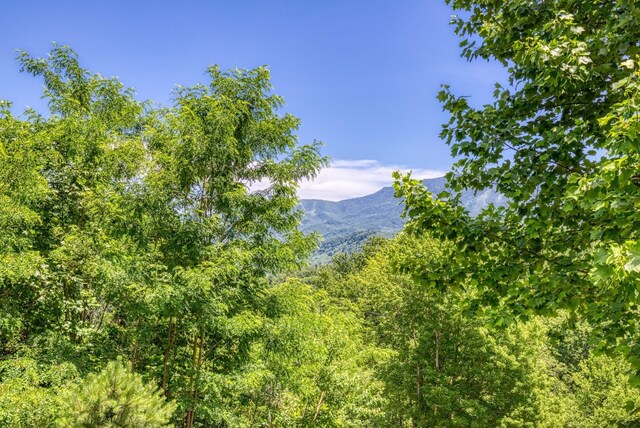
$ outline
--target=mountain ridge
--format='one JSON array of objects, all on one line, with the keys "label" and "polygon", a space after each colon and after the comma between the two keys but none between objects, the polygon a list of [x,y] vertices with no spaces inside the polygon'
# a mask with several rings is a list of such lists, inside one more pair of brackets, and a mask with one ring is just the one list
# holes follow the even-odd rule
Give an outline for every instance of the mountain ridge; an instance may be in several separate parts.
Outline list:
[{"label": "mountain ridge", "polygon": [[[330,201],[319,199],[301,199],[300,204],[304,212],[301,226],[301,230],[306,233],[316,232],[323,236],[323,241],[312,257],[312,263],[322,263],[328,261],[336,254],[340,252],[351,252],[357,250],[368,239],[373,236],[392,237],[403,228],[405,221],[401,216],[403,211],[402,200],[394,198],[394,190],[392,186],[387,186],[371,194],[339,201]],[[461,193],[461,202],[472,215],[476,215],[485,207],[491,203],[501,205],[506,202],[506,198],[490,189],[478,192],[466,191]],[[435,195],[445,190],[446,181],[444,177],[423,180],[424,185]]]}]

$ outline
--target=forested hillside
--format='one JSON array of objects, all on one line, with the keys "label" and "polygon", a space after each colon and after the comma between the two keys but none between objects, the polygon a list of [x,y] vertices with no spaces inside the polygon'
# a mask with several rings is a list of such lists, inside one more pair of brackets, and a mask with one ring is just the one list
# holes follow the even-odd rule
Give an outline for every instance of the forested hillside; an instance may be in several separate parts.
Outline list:
[{"label": "forested hillside", "polygon": [[[640,289],[640,44],[640,7],[633,1],[448,0],[461,15],[452,20],[465,58],[495,60],[507,67],[509,87],[496,86],[493,103],[478,108],[446,86],[438,97],[451,118],[441,132],[457,163],[445,179],[426,183],[397,173],[394,191],[403,204],[399,209],[386,189],[368,197],[336,204],[298,200],[299,183],[314,178],[327,163],[319,143],[301,144],[297,137],[300,120],[285,111],[284,99],[274,93],[267,68],[223,70],[209,66],[207,84],[177,88],[172,105],[163,107],[140,101],[119,80],[86,70],[72,49],[55,44],[46,59],[18,53],[19,68],[42,83],[48,110],[16,113],[8,100],[0,105],[0,427],[200,427],[204,428],[267,427],[510,427],[587,428],[640,426],[640,346],[638,324]],[[308,261],[320,240],[301,226],[304,213],[337,237],[357,223],[399,229],[401,208],[409,221],[394,238],[369,237],[364,229],[353,239],[370,238],[360,251],[335,255],[326,265],[310,266]],[[482,194],[495,204],[469,203]]]},{"label": "forested hillside", "polygon": [[[403,211],[402,200],[394,198],[394,188],[386,187],[370,195],[336,202],[331,201],[303,199],[301,205],[304,212],[300,228],[305,233],[317,232],[322,238],[319,248],[313,253],[311,261],[316,264],[330,261],[333,256],[339,253],[349,253],[360,250],[365,242],[372,237],[376,236],[385,237],[392,237],[402,230],[405,220],[402,215]],[[461,203],[474,217],[490,204],[501,206],[505,204],[505,198],[491,189],[486,189],[479,192],[469,190],[461,193]],[[436,178],[423,180],[424,186],[435,195],[445,190],[446,178]]]}]

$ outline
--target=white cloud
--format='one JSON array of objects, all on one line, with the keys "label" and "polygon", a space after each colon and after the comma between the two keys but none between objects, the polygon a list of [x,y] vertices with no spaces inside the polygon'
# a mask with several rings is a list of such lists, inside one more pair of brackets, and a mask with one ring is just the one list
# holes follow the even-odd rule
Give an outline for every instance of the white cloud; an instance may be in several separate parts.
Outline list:
[{"label": "white cloud", "polygon": [[378,161],[372,160],[362,159],[364,160],[336,160],[331,162],[331,166],[337,168],[354,168],[369,167],[374,166],[378,164]]},{"label": "white cloud", "polygon": [[399,165],[385,165],[373,160],[335,160],[326,168],[321,171],[314,181],[303,181],[297,194],[303,199],[319,199],[335,201],[368,195],[377,191],[383,187],[393,184],[392,172],[398,170],[405,172],[412,171],[412,178],[422,179],[440,177],[444,175],[443,171],[423,169],[414,169]]}]

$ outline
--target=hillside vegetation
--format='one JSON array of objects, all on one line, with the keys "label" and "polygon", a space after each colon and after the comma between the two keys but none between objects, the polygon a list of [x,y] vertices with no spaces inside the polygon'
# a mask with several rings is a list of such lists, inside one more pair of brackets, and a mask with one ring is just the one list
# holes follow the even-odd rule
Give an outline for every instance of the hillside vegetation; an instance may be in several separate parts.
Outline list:
[{"label": "hillside vegetation", "polygon": [[[333,201],[301,199],[301,206],[304,212],[300,228],[305,233],[317,232],[322,238],[319,248],[312,254],[311,262],[316,264],[329,262],[334,255],[341,253],[349,253],[360,250],[369,238],[376,236],[389,238],[395,236],[404,227],[403,208],[402,200],[395,198],[393,187],[386,187],[368,196],[334,202]],[[505,198],[491,189],[486,189],[479,192],[469,190],[461,193],[461,202],[464,207],[473,216],[477,215],[490,204],[501,206],[505,204]],[[436,178],[423,180],[424,185],[432,194],[438,194],[445,190],[446,178]]]}]

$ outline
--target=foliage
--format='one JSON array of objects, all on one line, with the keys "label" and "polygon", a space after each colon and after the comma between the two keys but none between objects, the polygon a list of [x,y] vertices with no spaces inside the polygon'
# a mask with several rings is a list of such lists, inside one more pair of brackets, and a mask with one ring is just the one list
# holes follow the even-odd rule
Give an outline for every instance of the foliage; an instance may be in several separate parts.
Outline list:
[{"label": "foliage", "polygon": [[16,358],[0,361],[0,427],[28,428],[32,427],[53,428],[58,426],[56,421],[61,412],[61,405],[58,395],[77,377],[77,372],[73,366],[67,363],[57,364],[49,362],[45,364],[40,364],[32,358],[27,356],[21,356]]},{"label": "foliage", "polygon": [[[496,86],[493,103],[477,109],[445,86],[439,97],[451,117],[441,134],[458,160],[449,176],[451,193],[441,193],[437,202],[414,180],[398,177],[397,194],[405,198],[413,231],[429,230],[437,237],[451,241],[450,264],[446,269],[421,273],[426,284],[443,274],[453,283],[465,283],[476,291],[469,310],[478,314],[490,309],[496,325],[511,323],[517,317],[525,319],[534,314],[554,314],[559,308],[574,311],[588,318],[604,345],[626,353],[634,366],[640,367],[637,327],[638,301],[638,166],[639,62],[640,10],[637,2],[563,1],[553,2],[474,0],[454,0],[449,2],[465,16],[453,20],[466,58],[496,60],[508,68],[509,87]],[[510,200],[505,208],[488,208],[477,218],[470,217],[458,203],[456,192],[465,189],[480,190],[492,187]]]},{"label": "foliage", "polygon": [[[208,68],[209,84],[178,88],[172,105],[162,108],[138,100],[119,81],[83,70],[73,50],[56,45],[44,60],[19,53],[22,70],[42,78],[49,112],[14,115],[8,102],[0,104],[0,379],[0,425],[20,427],[61,426],[307,427],[449,426],[556,427],[634,426],[640,424],[640,394],[626,381],[637,362],[636,327],[637,153],[638,7],[631,2],[451,0],[454,7],[471,12],[455,22],[467,58],[499,59],[511,72],[510,88],[497,88],[495,104],[477,109],[445,88],[440,97],[453,118],[442,132],[459,161],[449,180],[452,194],[440,193],[438,201],[418,182],[406,176],[396,184],[396,193],[405,198],[410,221],[406,232],[391,241],[375,237],[356,254],[337,254],[330,264],[300,271],[318,239],[299,230],[303,213],[295,193],[300,182],[314,177],[325,162],[317,144],[297,145],[298,119],[283,112],[283,99],[273,93],[267,69],[222,71],[215,66]],[[494,189],[510,199],[475,213],[464,209],[475,189],[495,196]],[[628,358],[596,352],[602,343],[613,344]]]},{"label": "foliage", "polygon": [[61,426],[70,427],[90,427],[155,428],[170,427],[169,423],[176,406],[172,403],[167,403],[161,393],[155,387],[144,383],[141,376],[132,372],[122,361],[109,362],[99,374],[91,374],[80,384],[66,390],[62,396],[63,403],[60,420]]},{"label": "foliage", "polygon": [[410,275],[399,273],[394,268],[406,258],[416,258],[433,262],[442,257],[442,245],[431,239],[418,239],[402,235],[398,239],[379,246],[379,250],[373,252],[359,272],[347,281],[342,289],[356,304],[374,333],[374,341],[393,353],[377,374],[385,382],[386,410],[386,426],[515,426],[519,423],[535,423],[538,403],[536,391],[543,388],[546,380],[545,366],[541,362],[544,350],[544,334],[536,324],[495,334],[484,328],[482,319],[471,320],[463,316],[460,306],[460,295],[453,293],[437,293],[412,280]]},{"label": "foliage", "polygon": [[251,350],[251,364],[227,386],[233,393],[231,402],[220,403],[220,409],[234,409],[233,413],[224,415],[227,426],[303,427],[308,426],[331,427],[357,427],[376,426],[382,390],[380,382],[375,379],[374,368],[378,359],[383,357],[379,351],[364,341],[361,322],[352,311],[347,310],[323,292],[312,288],[294,278],[270,288],[266,301],[266,319],[259,340]]},{"label": "foliage", "polygon": [[361,319],[367,341],[377,347],[380,358],[375,368],[375,377],[384,384],[384,400],[377,402],[379,416],[374,426],[414,427],[419,426],[492,426],[515,427],[632,426],[638,422],[638,393],[628,382],[630,367],[620,356],[604,357],[594,353],[592,326],[565,313],[553,318],[537,318],[501,329],[487,329],[486,318],[467,316],[465,309],[471,291],[454,285],[426,287],[424,283],[413,279],[415,273],[406,267],[419,267],[419,271],[439,269],[442,263],[447,263],[448,246],[431,238],[402,234],[392,241],[377,239],[366,245],[363,252],[351,255],[339,255],[332,264],[316,268],[313,274],[303,274],[303,280],[325,291]]},{"label": "foliage", "polygon": [[[82,69],[73,50],[55,44],[48,58],[33,58],[23,52],[18,57],[22,70],[42,78],[50,112],[43,115],[28,110],[23,116],[13,116],[9,103],[3,103],[0,112],[0,219],[3,230],[0,247],[0,355],[8,359],[22,348],[31,347],[37,360],[70,362],[84,375],[123,355],[137,372],[141,370],[179,404],[176,419],[184,418],[188,427],[197,423],[196,411],[206,390],[242,370],[262,324],[261,313],[268,276],[301,264],[317,240],[298,231],[301,214],[295,192],[300,181],[314,176],[325,161],[319,154],[319,144],[298,145],[295,133],[300,120],[282,112],[283,99],[272,92],[267,68],[224,72],[215,66],[208,69],[210,84],[177,89],[174,106],[159,108],[135,100],[133,91],[117,81]],[[201,379],[215,379],[213,386]]]}]

